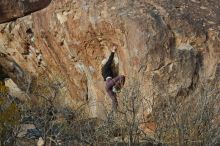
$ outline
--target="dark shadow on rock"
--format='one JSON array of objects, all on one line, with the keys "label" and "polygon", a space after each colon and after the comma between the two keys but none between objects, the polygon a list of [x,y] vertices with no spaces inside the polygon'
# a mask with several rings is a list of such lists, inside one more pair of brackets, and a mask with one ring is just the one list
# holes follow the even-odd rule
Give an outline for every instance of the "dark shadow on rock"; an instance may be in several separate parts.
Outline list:
[{"label": "dark shadow on rock", "polygon": [[21,0],[17,1],[13,0],[0,0],[0,24],[3,23],[11,21],[16,19],[27,15],[42,9],[46,7],[50,4],[52,0],[34,0],[36,1],[30,0]]}]

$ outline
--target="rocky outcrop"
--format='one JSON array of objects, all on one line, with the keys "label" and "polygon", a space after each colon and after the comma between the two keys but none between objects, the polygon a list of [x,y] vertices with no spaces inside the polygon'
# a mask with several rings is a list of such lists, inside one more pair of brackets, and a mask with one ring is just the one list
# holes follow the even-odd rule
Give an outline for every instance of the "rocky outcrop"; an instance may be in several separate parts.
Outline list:
[{"label": "rocky outcrop", "polygon": [[103,115],[103,103],[110,102],[110,98],[106,95],[103,81],[100,71],[103,60],[107,58],[114,43],[118,46],[117,55],[119,73],[127,76],[126,84],[133,81],[134,79],[140,82],[143,94],[150,99],[154,96],[166,95],[173,96],[183,96],[192,93],[202,81],[212,81],[216,79],[216,69],[219,63],[220,18],[219,20],[220,4],[216,1],[212,0],[209,2],[206,0],[185,0],[179,1],[141,0],[137,1],[127,0],[116,1],[108,0],[104,1],[100,0],[94,0],[90,1],[86,0],[54,0],[46,9],[9,23],[0,26],[0,51],[11,57],[25,70],[36,76],[41,73],[46,73],[48,77],[55,76],[62,77],[66,83],[67,91],[70,96],[64,97],[63,103],[72,105],[81,101],[88,101],[93,116]]},{"label": "rocky outcrop", "polygon": [[52,1],[50,0],[16,0],[6,0],[8,1],[1,0],[0,3],[0,14],[1,16],[0,23],[8,22],[16,19],[20,17],[22,17],[31,13],[39,10],[46,7]]}]

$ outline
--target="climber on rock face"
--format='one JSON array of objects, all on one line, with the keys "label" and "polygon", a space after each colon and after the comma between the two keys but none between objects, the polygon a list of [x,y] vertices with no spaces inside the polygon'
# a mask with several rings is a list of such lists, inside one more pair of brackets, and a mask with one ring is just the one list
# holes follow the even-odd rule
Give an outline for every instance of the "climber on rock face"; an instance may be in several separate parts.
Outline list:
[{"label": "climber on rock face", "polygon": [[106,90],[108,94],[112,100],[112,110],[114,111],[116,110],[118,106],[118,102],[116,97],[116,93],[120,92],[120,91],[123,86],[125,82],[125,76],[123,75],[117,75],[115,78],[113,74],[112,65],[113,61],[115,52],[116,51],[116,47],[115,45],[112,49],[112,51],[109,57],[107,62],[106,62],[102,68],[102,75],[104,79],[105,82],[106,80]]}]

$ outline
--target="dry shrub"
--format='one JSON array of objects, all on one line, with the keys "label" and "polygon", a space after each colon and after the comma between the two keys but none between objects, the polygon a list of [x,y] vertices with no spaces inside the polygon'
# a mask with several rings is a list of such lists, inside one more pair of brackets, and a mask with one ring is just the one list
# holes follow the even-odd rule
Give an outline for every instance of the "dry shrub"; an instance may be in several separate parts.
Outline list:
[{"label": "dry shrub", "polygon": [[185,96],[178,96],[174,97],[168,96],[161,96],[154,100],[153,111],[153,117],[157,127],[156,131],[156,135],[159,140],[171,145],[176,146],[174,145],[181,146],[189,146],[193,145],[198,146],[214,146],[219,144],[220,140],[220,133],[219,122],[217,125],[216,121],[219,116],[220,106],[219,108],[220,99],[219,97],[220,93],[219,89],[215,86],[205,84],[197,89],[201,89],[192,93]]}]

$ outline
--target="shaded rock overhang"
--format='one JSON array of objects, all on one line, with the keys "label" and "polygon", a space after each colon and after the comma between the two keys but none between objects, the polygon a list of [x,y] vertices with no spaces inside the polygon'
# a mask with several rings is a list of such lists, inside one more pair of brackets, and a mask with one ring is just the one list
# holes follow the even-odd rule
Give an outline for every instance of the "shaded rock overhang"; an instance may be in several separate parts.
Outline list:
[{"label": "shaded rock overhang", "polygon": [[50,4],[52,0],[0,0],[0,24],[3,23],[11,21],[16,19],[27,15],[42,9],[46,7]]}]

